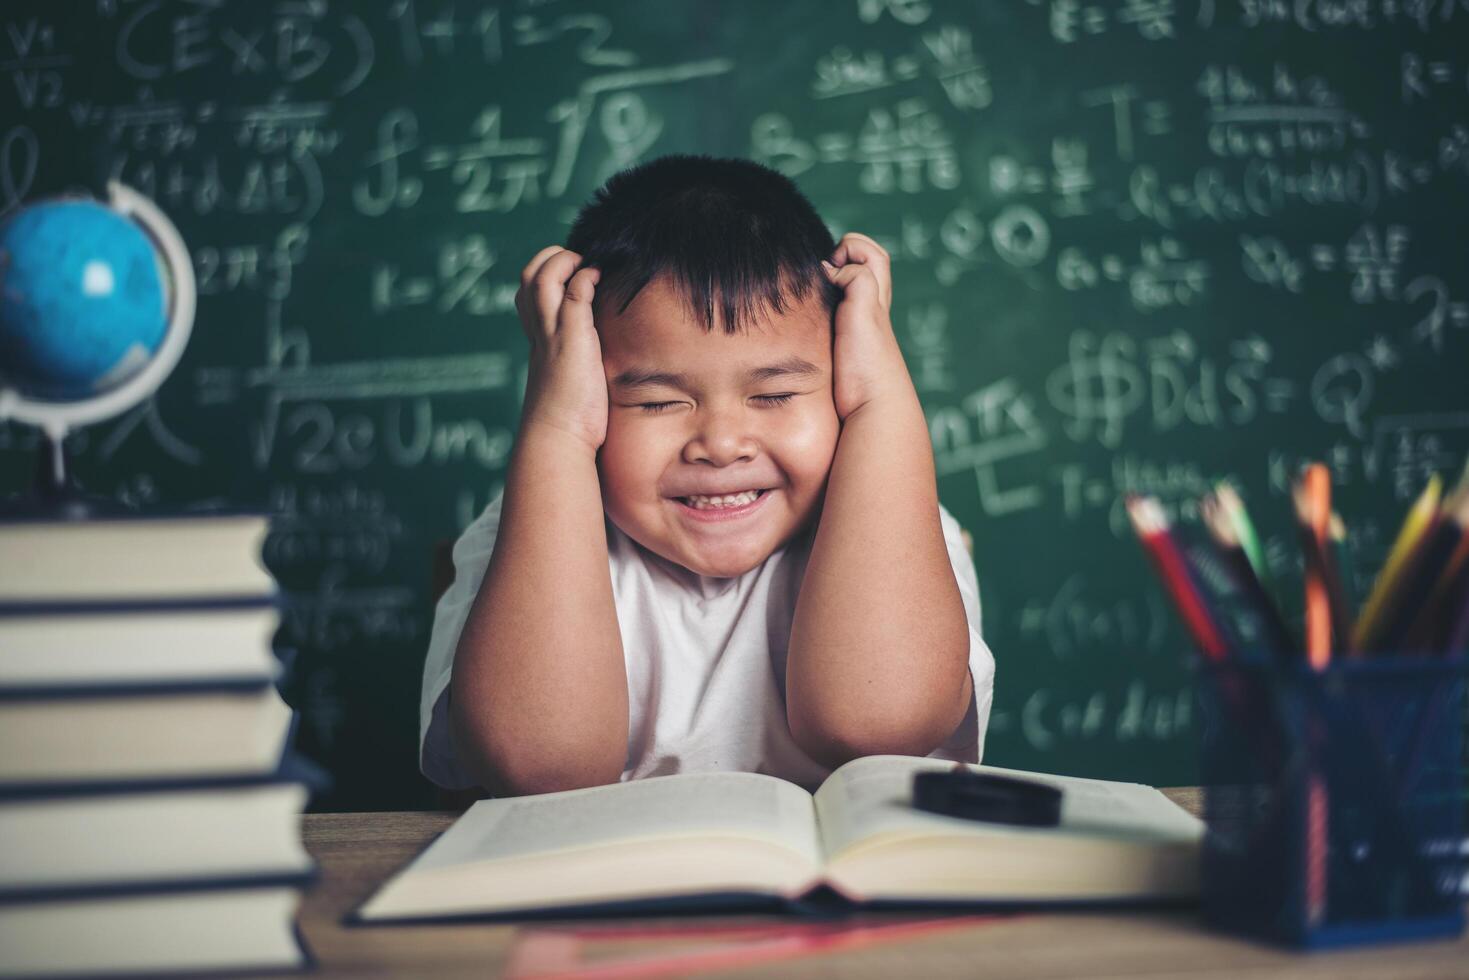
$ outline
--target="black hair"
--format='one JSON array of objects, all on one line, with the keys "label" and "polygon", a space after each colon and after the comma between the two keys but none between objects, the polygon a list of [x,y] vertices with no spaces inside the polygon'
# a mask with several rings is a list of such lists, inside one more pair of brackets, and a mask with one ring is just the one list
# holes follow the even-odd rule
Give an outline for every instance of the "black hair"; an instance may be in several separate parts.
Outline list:
[{"label": "black hair", "polygon": [[596,300],[617,303],[619,313],[657,276],[666,273],[708,333],[720,321],[729,335],[768,312],[787,313],[816,290],[831,314],[840,299],[840,289],[830,282],[819,264],[836,249],[831,233],[791,179],[755,161],[671,154],[622,171],[610,178],[578,214],[567,241],[567,248],[582,255],[582,264],[600,269]]}]

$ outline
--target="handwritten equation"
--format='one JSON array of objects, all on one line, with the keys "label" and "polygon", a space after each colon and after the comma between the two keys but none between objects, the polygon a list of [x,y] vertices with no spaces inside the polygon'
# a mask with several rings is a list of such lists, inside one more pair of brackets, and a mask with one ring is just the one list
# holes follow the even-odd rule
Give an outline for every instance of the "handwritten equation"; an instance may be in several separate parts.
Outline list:
[{"label": "handwritten equation", "polygon": [[[147,507],[223,502],[276,515],[265,557],[292,599],[277,644],[298,650],[292,692],[316,751],[350,771],[351,733],[395,731],[401,781],[348,784],[338,802],[358,807],[411,805],[415,748],[385,707],[414,692],[432,615],[431,560],[504,485],[525,384],[527,351],[514,306],[520,268],[541,246],[562,240],[579,206],[615,171],[669,152],[749,157],[792,178],[834,232],[868,233],[893,257],[893,327],[925,411],[942,500],[973,535],[988,639],[1000,662],[989,750],[1002,765],[1177,756],[1193,726],[1183,639],[1146,572],[1119,503],[1127,492],[1152,492],[1190,530],[1199,493],[1227,477],[1263,515],[1281,514],[1292,473],[1306,459],[1330,466],[1351,534],[1354,570],[1377,568],[1402,508],[1433,471],[1453,475],[1469,450],[1469,276],[1469,0],[849,0],[827,5],[604,4],[577,0],[397,0],[359,7],[304,0],[240,4],[105,0],[66,14],[40,0],[20,0],[0,12],[0,218],[37,196],[90,191],[115,178],[154,198],[180,226],[192,252],[200,298],[196,331],[180,368],[153,400],[67,441],[90,488]],[[17,426],[0,426],[0,468],[9,491],[23,486],[38,440]],[[1263,528],[1272,570],[1284,581],[1299,573],[1289,527]]]}]

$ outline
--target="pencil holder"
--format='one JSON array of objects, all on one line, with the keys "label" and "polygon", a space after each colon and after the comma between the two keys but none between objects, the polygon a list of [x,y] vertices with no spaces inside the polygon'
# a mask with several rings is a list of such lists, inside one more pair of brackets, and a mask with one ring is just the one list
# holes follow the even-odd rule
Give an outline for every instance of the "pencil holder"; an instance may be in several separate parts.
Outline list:
[{"label": "pencil holder", "polygon": [[1340,662],[1321,671],[1245,658],[1200,667],[1198,678],[1207,833],[1203,849],[1202,912],[1209,926],[1306,949],[1460,934],[1464,927],[1464,780],[1462,750],[1466,661],[1405,657]]}]

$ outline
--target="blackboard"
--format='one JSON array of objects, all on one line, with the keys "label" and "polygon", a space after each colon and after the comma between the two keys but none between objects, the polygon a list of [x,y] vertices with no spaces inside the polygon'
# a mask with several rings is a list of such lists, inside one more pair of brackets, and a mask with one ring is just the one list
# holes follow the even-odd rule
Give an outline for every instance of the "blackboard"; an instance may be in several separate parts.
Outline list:
[{"label": "blackboard", "polygon": [[[752,157],[793,176],[837,233],[858,229],[882,241],[894,258],[894,324],[930,421],[943,502],[973,534],[988,637],[999,662],[988,762],[1167,784],[1195,778],[1194,719],[1186,645],[1121,517],[1123,491],[1152,491],[1188,526],[1197,494],[1227,475],[1243,489],[1282,581],[1299,574],[1285,488],[1301,459],[1327,461],[1351,535],[1349,576],[1363,588],[1427,473],[1457,470],[1469,445],[1469,235],[1469,2],[1459,0],[855,0],[829,3],[404,0],[362,4],[24,0],[0,13],[0,206],[120,179],[154,198],[176,221],[192,251],[202,294],[195,334],[179,368],[152,402],[70,440],[86,487],[150,506],[226,501],[277,515],[267,557],[292,599],[279,643],[300,650],[288,697],[302,711],[301,745],[337,777],[323,808],[411,808],[433,799],[415,768],[417,693],[430,616],[431,555],[499,491],[518,416],[527,349],[512,307],[519,269],[540,246],[561,240],[578,206],[618,167],[673,151]],[[35,435],[15,425],[0,428],[1,490],[25,486]]]}]

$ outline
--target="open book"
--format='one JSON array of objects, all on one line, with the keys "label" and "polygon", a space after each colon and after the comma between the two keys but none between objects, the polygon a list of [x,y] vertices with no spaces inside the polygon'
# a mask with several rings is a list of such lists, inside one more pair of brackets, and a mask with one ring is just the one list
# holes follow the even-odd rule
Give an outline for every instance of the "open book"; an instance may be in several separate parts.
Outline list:
[{"label": "open book", "polygon": [[356,911],[357,922],[559,910],[778,907],[799,911],[817,899],[865,905],[1183,900],[1197,895],[1200,823],[1150,786],[968,766],[975,771],[1027,777],[1056,785],[1064,791],[1060,827],[1036,828],[974,821],[916,810],[910,805],[913,773],[953,769],[955,763],[920,757],[870,755],[836,769],[814,794],[782,779],[754,773],[687,773],[543,795],[479,801]]}]

